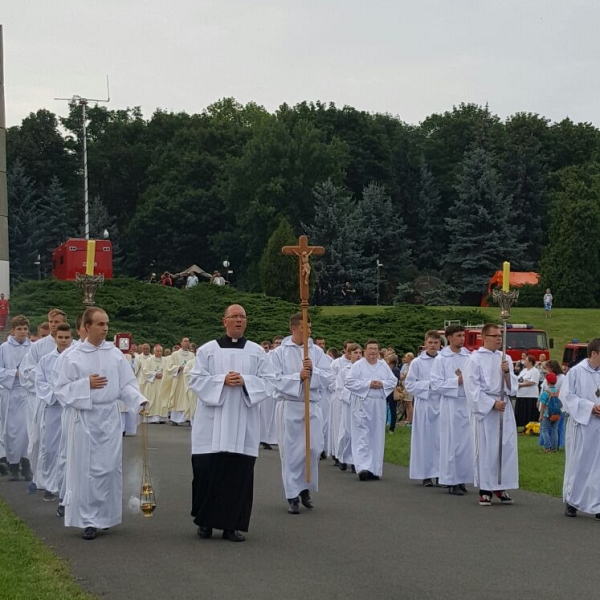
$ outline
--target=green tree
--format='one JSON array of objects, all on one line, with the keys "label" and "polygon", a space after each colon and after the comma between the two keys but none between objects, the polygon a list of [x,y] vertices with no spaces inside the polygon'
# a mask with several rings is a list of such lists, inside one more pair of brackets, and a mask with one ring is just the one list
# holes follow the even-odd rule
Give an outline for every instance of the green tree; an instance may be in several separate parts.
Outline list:
[{"label": "green tree", "polygon": [[65,191],[58,178],[54,175],[46,192],[38,203],[36,221],[42,224],[37,236],[37,246],[40,254],[42,274],[49,275],[52,270],[52,252],[71,235],[74,229],[68,219],[67,201]]},{"label": "green tree", "polygon": [[553,194],[551,206],[552,217],[548,244],[543,253],[541,276],[545,285],[551,287],[554,298],[554,305],[558,307],[595,308],[600,305],[600,250],[598,244],[600,237],[600,165],[596,164],[583,168],[572,167],[562,170],[558,175],[559,189]]},{"label": "green tree", "polygon": [[463,295],[463,301],[469,304],[477,304],[492,274],[501,267],[504,260],[511,260],[516,271],[520,268],[518,262],[513,259],[522,255],[522,247],[517,244],[514,228],[510,224],[511,198],[504,194],[492,156],[482,148],[476,148],[466,154],[463,163],[463,169],[456,186],[458,200],[450,210],[450,215],[446,220],[446,227],[450,242],[445,260],[449,275],[449,283],[460,290]]},{"label": "green tree", "polygon": [[259,263],[260,280],[263,290],[267,295],[277,297],[295,303],[299,302],[298,258],[283,255],[281,250],[284,245],[295,245],[297,241],[291,226],[283,217],[269,239]]},{"label": "green tree", "polygon": [[444,221],[442,216],[441,195],[431,172],[423,160],[421,167],[419,197],[417,212],[418,216],[418,239],[415,243],[415,258],[416,266],[422,271],[437,271],[441,269],[443,255],[439,250],[444,247],[445,232]]}]

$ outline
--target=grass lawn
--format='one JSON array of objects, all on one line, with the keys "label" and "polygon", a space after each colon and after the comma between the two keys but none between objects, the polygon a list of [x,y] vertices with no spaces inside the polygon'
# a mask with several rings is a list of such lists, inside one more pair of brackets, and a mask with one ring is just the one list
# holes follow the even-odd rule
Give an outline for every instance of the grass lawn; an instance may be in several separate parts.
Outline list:
[{"label": "grass lawn", "polygon": [[[550,351],[551,356],[560,361],[562,357],[562,352],[565,344],[575,338],[582,342],[586,342],[600,335],[600,309],[553,309],[551,320],[545,318],[543,308],[524,308],[514,307],[511,312],[511,323],[528,323],[545,330],[549,339],[554,338],[554,350]],[[390,308],[383,306],[327,306],[321,308],[323,315],[348,315],[375,314]],[[488,320],[499,321],[499,309],[495,307],[482,308],[478,307],[429,307],[440,312],[440,329],[443,325],[444,317],[443,313],[450,308],[457,309],[469,309],[481,311]]]},{"label": "grass lawn", "polygon": [[0,501],[0,598],[13,600],[92,600],[93,597],[85,593],[77,586],[64,563],[50,551],[12,511],[4,502]]},{"label": "grass lawn", "polygon": [[[547,494],[558,497],[562,496],[562,489],[564,470],[564,451],[552,454],[542,454],[538,436],[518,435],[519,475],[520,489]],[[385,461],[407,467],[409,463],[410,435],[410,428],[398,426],[394,435],[386,434]]]}]

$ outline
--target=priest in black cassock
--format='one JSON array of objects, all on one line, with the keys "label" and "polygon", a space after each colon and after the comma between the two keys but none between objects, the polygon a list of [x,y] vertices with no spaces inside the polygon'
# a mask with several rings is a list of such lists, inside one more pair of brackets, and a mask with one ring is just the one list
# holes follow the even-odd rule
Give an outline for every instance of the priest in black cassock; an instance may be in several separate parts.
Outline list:
[{"label": "priest in black cassock", "polygon": [[207,343],[197,350],[194,366],[190,375],[190,389],[199,397],[192,429],[192,456],[193,476],[192,513],[200,538],[211,538],[214,528],[223,530],[223,538],[237,543],[246,539],[239,531],[248,532],[253,500],[254,463],[258,454],[260,438],[259,403],[272,396],[275,374],[262,347],[244,338],[247,320],[244,308],[239,305],[231,305],[226,309],[223,319],[225,336]]}]

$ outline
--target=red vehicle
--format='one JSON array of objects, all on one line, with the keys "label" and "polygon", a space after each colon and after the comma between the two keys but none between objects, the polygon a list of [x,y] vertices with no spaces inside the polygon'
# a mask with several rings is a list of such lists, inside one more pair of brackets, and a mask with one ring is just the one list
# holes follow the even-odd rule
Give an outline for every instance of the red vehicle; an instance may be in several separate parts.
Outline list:
[{"label": "red vehicle", "polygon": [[[545,330],[539,329],[535,329],[533,325],[525,324],[507,324],[506,346],[508,355],[516,362],[521,359],[522,353],[531,354],[539,361],[541,353],[545,355],[546,360],[551,359],[550,350],[553,346],[553,339],[548,340]],[[483,345],[481,334],[482,326],[465,326],[465,347],[470,351],[476,350]]]},{"label": "red vehicle", "polygon": [[[86,274],[87,252],[87,239],[69,239],[53,251],[53,266],[52,273],[53,277],[62,280],[76,280],[76,273]],[[103,274],[106,279],[112,279],[113,274],[112,243],[108,240],[95,240],[95,251],[94,274]]]},{"label": "red vehicle", "polygon": [[563,352],[562,365],[571,368],[586,358],[587,358],[587,343],[581,343],[575,339],[571,342],[566,344]]}]

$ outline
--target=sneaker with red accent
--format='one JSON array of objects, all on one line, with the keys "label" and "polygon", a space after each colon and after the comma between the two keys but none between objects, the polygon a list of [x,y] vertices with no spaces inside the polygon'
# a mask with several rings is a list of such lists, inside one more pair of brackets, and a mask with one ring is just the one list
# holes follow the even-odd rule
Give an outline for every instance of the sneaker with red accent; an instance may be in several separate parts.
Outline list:
[{"label": "sneaker with red accent", "polygon": [[494,494],[501,502],[501,504],[511,504],[513,503],[513,499],[505,492],[507,491],[501,491],[503,492],[497,491],[499,492],[494,492]]},{"label": "sneaker with red accent", "polygon": [[479,505],[482,506],[491,506],[492,502],[492,500],[491,496],[487,495],[480,495],[479,498]]}]

